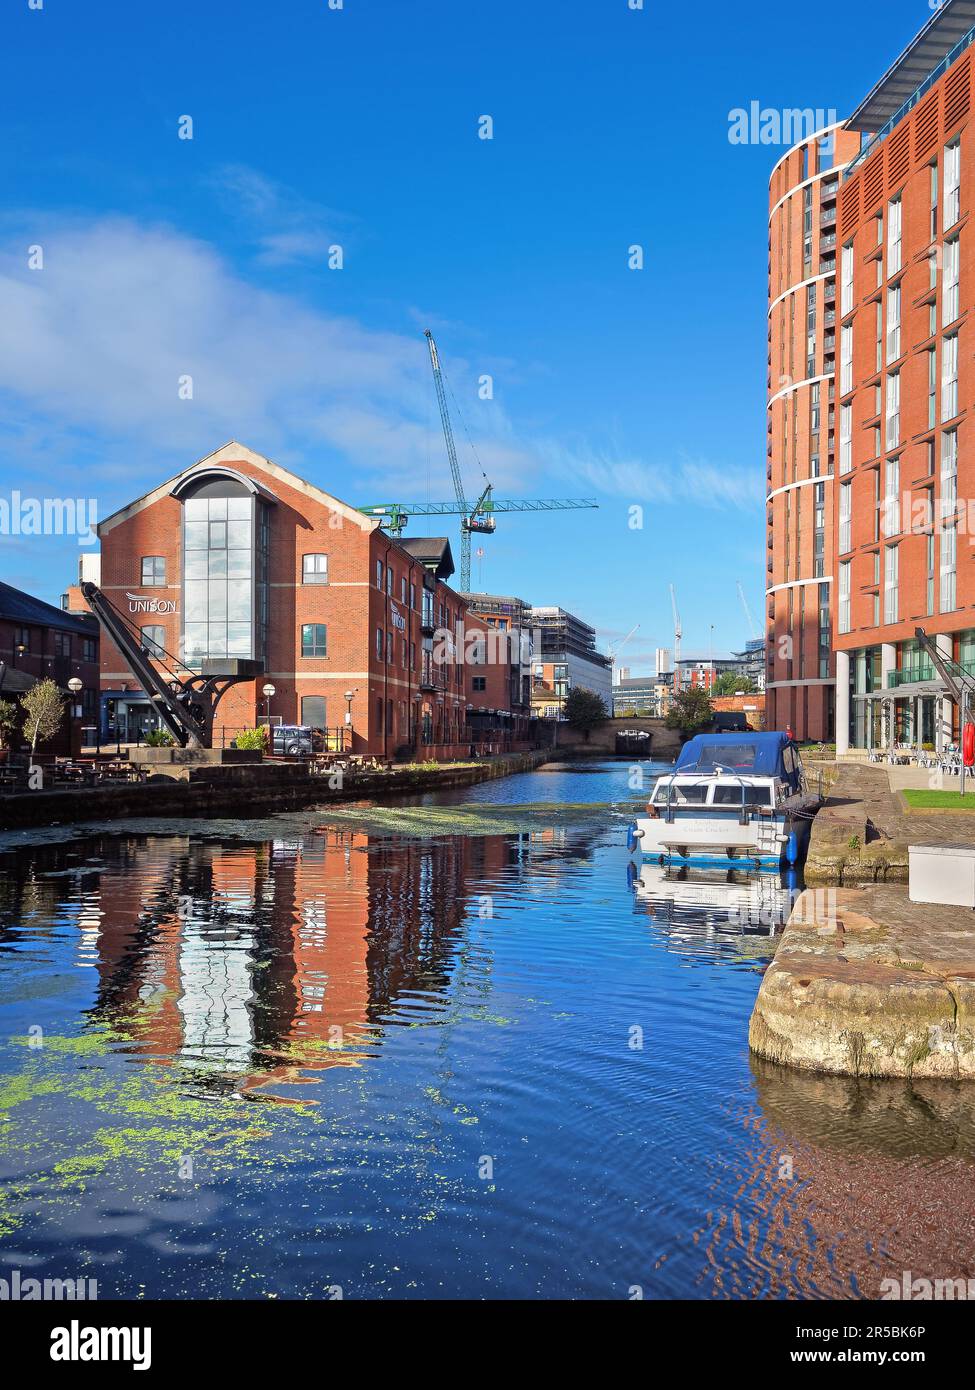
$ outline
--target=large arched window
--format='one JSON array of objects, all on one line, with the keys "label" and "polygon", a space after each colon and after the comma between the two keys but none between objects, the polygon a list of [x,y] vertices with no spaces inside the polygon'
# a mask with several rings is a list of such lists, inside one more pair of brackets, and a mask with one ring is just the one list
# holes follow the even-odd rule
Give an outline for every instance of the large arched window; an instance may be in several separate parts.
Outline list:
[{"label": "large arched window", "polygon": [[234,658],[265,659],[268,591],[267,566],[269,507],[251,479],[227,470],[207,470],[183,480],[173,491],[183,503],[183,560],[182,659],[189,669],[199,669],[205,659],[225,660]]}]

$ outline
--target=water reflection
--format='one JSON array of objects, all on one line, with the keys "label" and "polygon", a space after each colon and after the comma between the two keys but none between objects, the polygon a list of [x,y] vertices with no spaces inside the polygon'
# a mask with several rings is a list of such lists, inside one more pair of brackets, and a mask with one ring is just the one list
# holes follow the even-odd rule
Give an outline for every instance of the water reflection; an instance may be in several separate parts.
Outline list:
[{"label": "water reflection", "polygon": [[[463,953],[465,917],[492,914],[491,885],[513,874],[524,878],[528,892],[548,892],[590,854],[591,836],[553,827],[520,835],[401,841],[333,827],[292,839],[239,843],[184,836],[135,837],[47,847],[31,856],[6,856],[0,881],[0,942],[15,948],[41,924],[46,933],[54,922],[68,928],[73,967],[93,972],[93,994],[84,1016],[89,1026],[108,1026],[132,1054],[185,1068],[198,1084],[226,1092],[300,1080],[300,1070],[358,1063],[376,1051],[387,1028],[434,1021],[446,1010],[451,974]],[[466,963],[484,974],[483,993],[489,992],[490,960],[482,954]]]},{"label": "water reflection", "polygon": [[668,941],[677,946],[712,954],[718,948],[740,948],[747,937],[771,953],[775,947],[771,939],[785,924],[799,891],[794,869],[778,873],[757,870],[703,869],[686,866],[665,866],[645,859],[628,865],[628,880],[639,908]]},{"label": "water reflection", "polygon": [[[651,1297],[876,1296],[881,1276],[965,1275],[975,1241],[968,1195],[975,1172],[975,1097],[966,1086],[851,1082],[810,1076],[750,1060],[745,1036],[760,973],[795,889],[775,876],[626,866],[627,767],[549,775],[591,789],[592,809],[547,817],[542,776],[524,787],[535,810],[519,824],[517,808],[494,783],[432,808],[414,836],[397,831],[396,817],[280,818],[230,832],[198,821],[170,833],[111,834],[0,855],[0,1266],[20,1261],[55,1274],[71,1259],[98,1268],[103,1295],[316,1297],[337,1282],[353,1297],[626,1297],[636,1283]],[[28,1035],[39,1027],[46,1045],[33,1052]]]}]

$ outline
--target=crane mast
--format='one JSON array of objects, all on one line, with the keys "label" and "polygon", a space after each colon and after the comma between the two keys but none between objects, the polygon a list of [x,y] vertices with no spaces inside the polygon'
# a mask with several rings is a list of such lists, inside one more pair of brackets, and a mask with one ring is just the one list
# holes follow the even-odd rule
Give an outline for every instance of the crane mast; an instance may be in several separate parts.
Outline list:
[{"label": "crane mast", "polygon": [[467,593],[470,589],[471,559],[471,530],[494,531],[493,518],[487,517],[481,522],[479,515],[481,508],[490,509],[491,485],[487,485],[473,511],[468,508],[462,476],[460,470],[447,403],[438,351],[431,330],[425,330],[430,356],[438,403],[457,504],[461,517],[461,590]]},{"label": "crane mast", "polygon": [[743,587],[739,579],[737,586],[740,599],[749,627],[752,639],[757,639],[759,635],[749,606],[747,602]]},{"label": "crane mast", "polygon": [[555,511],[598,507],[594,499],[534,499],[501,501],[494,499],[491,483],[484,477],[485,486],[473,507],[468,504],[461,472],[447,403],[444,379],[437,347],[431,331],[424,330],[428,345],[441,421],[456,498],[455,503],[388,503],[359,508],[364,514],[379,518],[384,529],[396,536],[402,535],[410,515],[461,515],[460,589],[469,593],[471,586],[471,533],[492,534],[496,528],[495,514],[499,512],[522,512]]},{"label": "crane mast", "polygon": [[679,694],[679,668],[682,632],[682,627],[676,600],[675,586],[671,583],[670,588],[674,625],[674,692]]}]

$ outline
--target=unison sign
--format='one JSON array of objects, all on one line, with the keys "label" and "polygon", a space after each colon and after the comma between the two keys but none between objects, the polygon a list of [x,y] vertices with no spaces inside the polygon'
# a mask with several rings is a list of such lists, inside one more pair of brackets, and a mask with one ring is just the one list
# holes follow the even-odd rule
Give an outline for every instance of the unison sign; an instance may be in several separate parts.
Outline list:
[{"label": "unison sign", "polygon": [[129,603],[129,612],[134,613],[173,614],[177,611],[175,601],[137,595],[126,593]]}]

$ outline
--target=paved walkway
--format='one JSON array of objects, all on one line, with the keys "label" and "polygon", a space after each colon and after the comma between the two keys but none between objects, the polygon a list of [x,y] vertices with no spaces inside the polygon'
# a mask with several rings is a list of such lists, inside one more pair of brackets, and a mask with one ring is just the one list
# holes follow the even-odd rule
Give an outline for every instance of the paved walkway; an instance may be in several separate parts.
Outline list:
[{"label": "paved walkway", "polygon": [[[975,794],[972,799],[973,812],[906,811],[896,793],[907,786],[929,787],[931,774],[922,769],[850,762],[840,764],[825,805],[814,822],[806,868],[806,881],[811,884],[840,884],[881,881],[907,882],[909,844],[975,844]],[[950,779],[944,778],[944,790],[954,790]]]},{"label": "paved walkway", "polygon": [[842,762],[825,806],[814,822],[806,870],[808,889],[798,900],[762,984],[751,1023],[750,1043],[759,1055],[802,1068],[866,1076],[975,1078],[975,911],[965,908],[911,903],[907,887],[909,846],[925,843],[975,845],[975,812],[907,813],[895,792],[905,786],[930,785],[924,770]]}]

